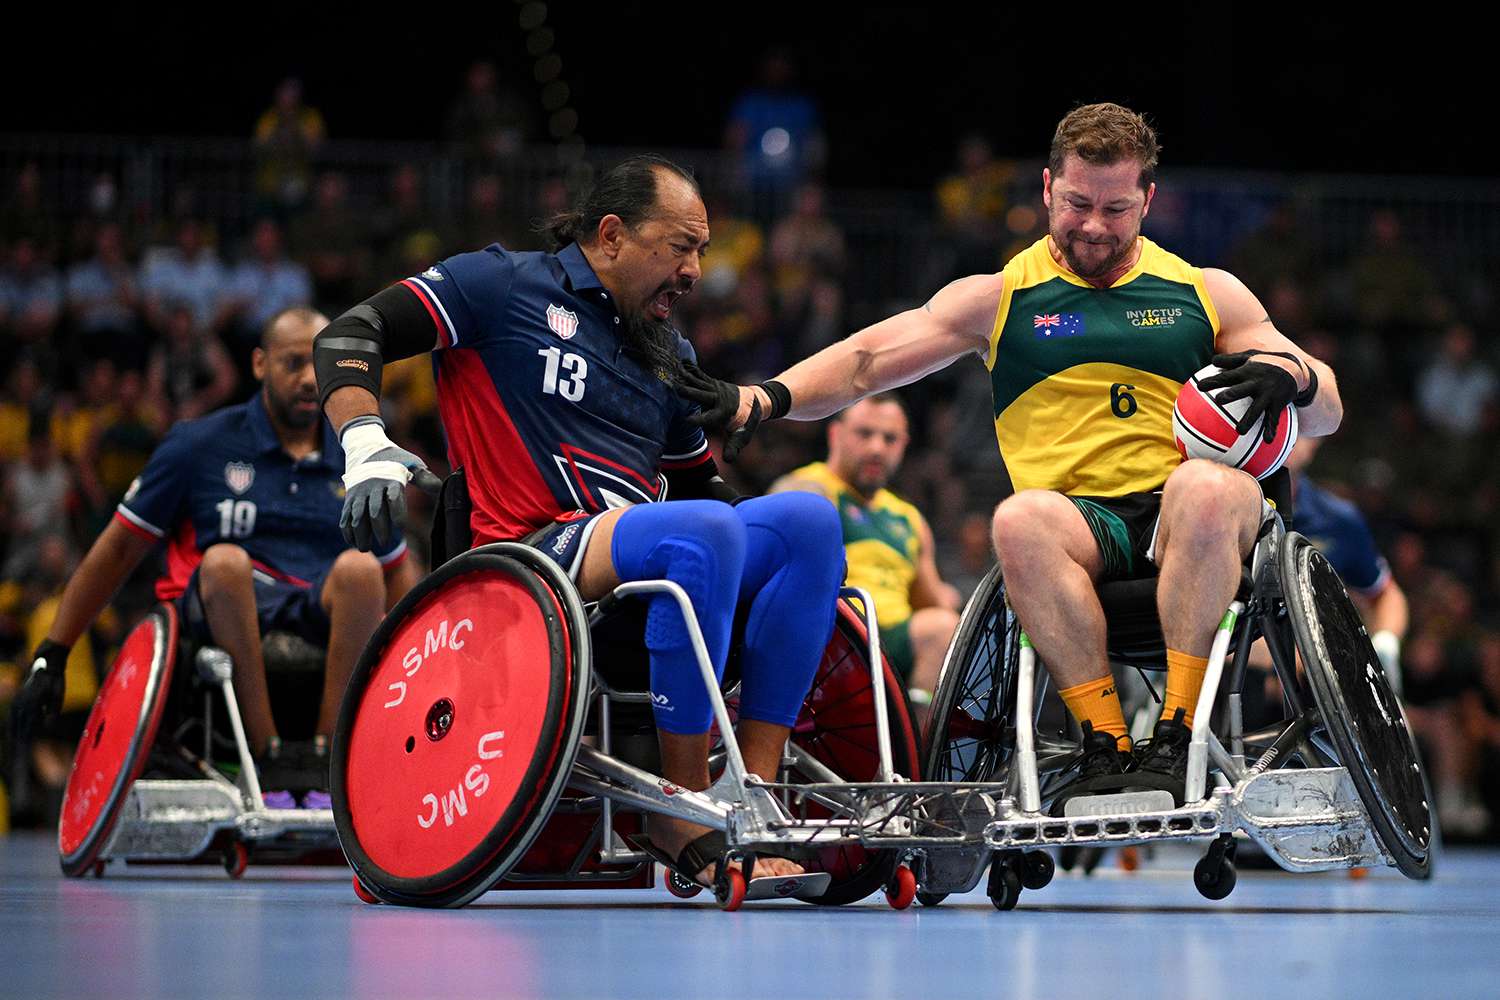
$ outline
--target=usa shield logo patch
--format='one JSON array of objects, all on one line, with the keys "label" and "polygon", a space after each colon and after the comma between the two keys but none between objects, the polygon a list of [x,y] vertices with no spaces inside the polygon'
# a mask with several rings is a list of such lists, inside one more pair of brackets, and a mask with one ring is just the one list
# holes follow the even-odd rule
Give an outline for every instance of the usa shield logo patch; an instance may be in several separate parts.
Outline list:
[{"label": "usa shield logo patch", "polygon": [[225,468],[225,479],[227,484],[235,494],[242,495],[250,488],[253,482],[255,471],[252,464],[238,462],[229,462]]},{"label": "usa shield logo patch", "polygon": [[549,327],[563,340],[569,340],[576,334],[578,326],[578,318],[577,314],[556,304],[550,304],[546,312]]}]

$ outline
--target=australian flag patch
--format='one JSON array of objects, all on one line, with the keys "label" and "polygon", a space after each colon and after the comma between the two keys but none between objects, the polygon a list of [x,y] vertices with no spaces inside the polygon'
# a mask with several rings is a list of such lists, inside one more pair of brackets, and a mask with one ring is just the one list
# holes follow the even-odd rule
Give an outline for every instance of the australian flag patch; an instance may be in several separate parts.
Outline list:
[{"label": "australian flag patch", "polygon": [[1085,331],[1084,314],[1075,312],[1061,312],[1049,314],[1036,314],[1033,321],[1034,333],[1036,337],[1043,339],[1051,339],[1083,335]]}]

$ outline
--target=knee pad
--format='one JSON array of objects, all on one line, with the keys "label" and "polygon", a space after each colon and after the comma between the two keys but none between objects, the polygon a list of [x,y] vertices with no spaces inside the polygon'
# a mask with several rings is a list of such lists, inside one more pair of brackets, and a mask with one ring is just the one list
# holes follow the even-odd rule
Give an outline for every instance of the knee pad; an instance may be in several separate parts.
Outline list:
[{"label": "knee pad", "polygon": [[742,503],[734,509],[741,514],[748,528],[768,531],[780,541],[784,549],[779,555],[788,564],[796,563],[811,567],[826,567],[838,580],[842,580],[845,557],[842,528],[836,508],[825,498],[807,492],[790,492],[770,495]]},{"label": "knee pad", "polygon": [[[737,588],[738,570],[728,574],[725,567],[734,563],[726,554],[703,544],[700,539],[669,537],[652,548],[651,561],[660,567],[652,576],[669,580],[681,586],[688,596],[707,640],[713,630],[712,623],[733,615],[733,596]],[[650,598],[650,607],[646,618],[645,641],[648,649],[655,651],[689,648],[690,643],[679,603],[670,595],[658,594]],[[732,575],[733,583],[725,582]]]},{"label": "knee pad", "polygon": [[[686,590],[707,636],[716,621],[731,622],[745,557],[747,531],[730,507],[710,500],[634,507],[616,524],[611,553],[617,575],[623,580],[668,579]],[[688,643],[674,600],[666,596],[652,597],[652,611],[648,616],[647,640],[652,649]],[[674,614],[658,612],[658,608],[673,608]],[[675,629],[667,620],[677,618]]]},{"label": "knee pad", "polygon": [[[710,500],[635,507],[617,523],[612,546],[613,563],[621,580],[666,579],[678,584],[686,592],[697,618],[716,676],[722,677],[746,552],[746,529],[728,506]],[[649,600],[644,639],[651,656],[651,688],[658,726],[674,733],[696,733],[708,730],[712,718],[708,698],[691,646],[688,629],[679,603],[669,595],[654,595]]]}]

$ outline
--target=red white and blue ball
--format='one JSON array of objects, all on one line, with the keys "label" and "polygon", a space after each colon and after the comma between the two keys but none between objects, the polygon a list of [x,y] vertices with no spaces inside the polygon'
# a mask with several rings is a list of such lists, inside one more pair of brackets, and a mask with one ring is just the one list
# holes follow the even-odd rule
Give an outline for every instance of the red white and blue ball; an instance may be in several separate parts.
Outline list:
[{"label": "red white and blue ball", "polygon": [[1277,427],[1271,442],[1264,441],[1263,427],[1268,415],[1263,414],[1245,434],[1236,433],[1236,425],[1250,404],[1250,399],[1238,399],[1223,405],[1214,398],[1214,393],[1226,390],[1202,390],[1199,382],[1221,372],[1217,366],[1209,365],[1196,372],[1180,390],[1174,406],[1172,423],[1175,444],[1184,459],[1202,458],[1226,464],[1246,472],[1258,479],[1264,479],[1284,464],[1297,438],[1298,422],[1295,406],[1289,405],[1276,415]]}]

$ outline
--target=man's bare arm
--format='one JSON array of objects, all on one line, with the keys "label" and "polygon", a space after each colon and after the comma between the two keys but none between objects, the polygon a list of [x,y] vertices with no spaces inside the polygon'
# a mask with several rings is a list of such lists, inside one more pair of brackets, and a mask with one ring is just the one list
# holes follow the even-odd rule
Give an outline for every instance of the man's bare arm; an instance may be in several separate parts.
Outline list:
[{"label": "man's bare arm", "polygon": [[941,607],[956,611],[960,608],[962,602],[958,591],[952,586],[943,581],[936,563],[934,538],[930,527],[924,519],[919,526],[920,551],[916,566],[916,573],[910,593],[910,605],[914,611],[929,607]]},{"label": "man's bare arm", "polygon": [[[1312,437],[1332,434],[1341,422],[1343,408],[1334,374],[1328,366],[1304,351],[1278,330],[1255,295],[1234,275],[1220,269],[1205,269],[1203,273],[1206,288],[1219,316],[1221,327],[1216,343],[1217,352],[1225,354],[1251,350],[1288,352],[1301,359],[1307,369],[1316,372],[1319,385],[1318,392],[1311,404],[1299,410],[1299,433]],[[1269,355],[1252,359],[1283,368],[1294,376],[1299,392],[1309,384],[1308,376],[1298,365],[1284,358]]]},{"label": "man's bare arm", "polygon": [[[792,366],[774,379],[786,387],[791,397],[790,419],[811,420],[824,418],[871,394],[910,383],[944,367],[968,352],[986,353],[1000,298],[1003,276],[996,274],[966,277],[946,285],[924,305],[882,320]],[[769,412],[773,402],[762,388],[741,386],[738,410],[731,427],[743,427],[750,414],[752,401],[758,399],[763,410]]]},{"label": "man's bare arm", "polygon": [[358,416],[379,415],[379,404],[374,395],[367,390],[357,386],[345,386],[337,389],[329,395],[324,408],[326,416],[337,434],[348,421]]},{"label": "man's bare arm", "polygon": [[407,557],[392,566],[385,569],[383,574],[385,583],[386,595],[385,609],[388,613],[405,595],[418,580],[417,568],[413,557],[409,552]]},{"label": "man's bare arm", "polygon": [[77,641],[140,562],[157,544],[155,540],[145,538],[123,526],[118,520],[111,519],[68,582],[63,594],[57,614],[48,632],[51,641],[70,647]]},{"label": "man's bare arm", "polygon": [[827,490],[820,484],[812,480],[798,478],[790,473],[780,477],[772,483],[766,492],[770,494],[794,491],[801,491],[814,493],[821,496],[828,496]]},{"label": "man's bare arm", "polygon": [[1365,597],[1354,593],[1354,600],[1371,632],[1389,631],[1398,638],[1404,638],[1409,626],[1409,608],[1406,596],[1394,579],[1388,579],[1386,585],[1374,597]]}]

